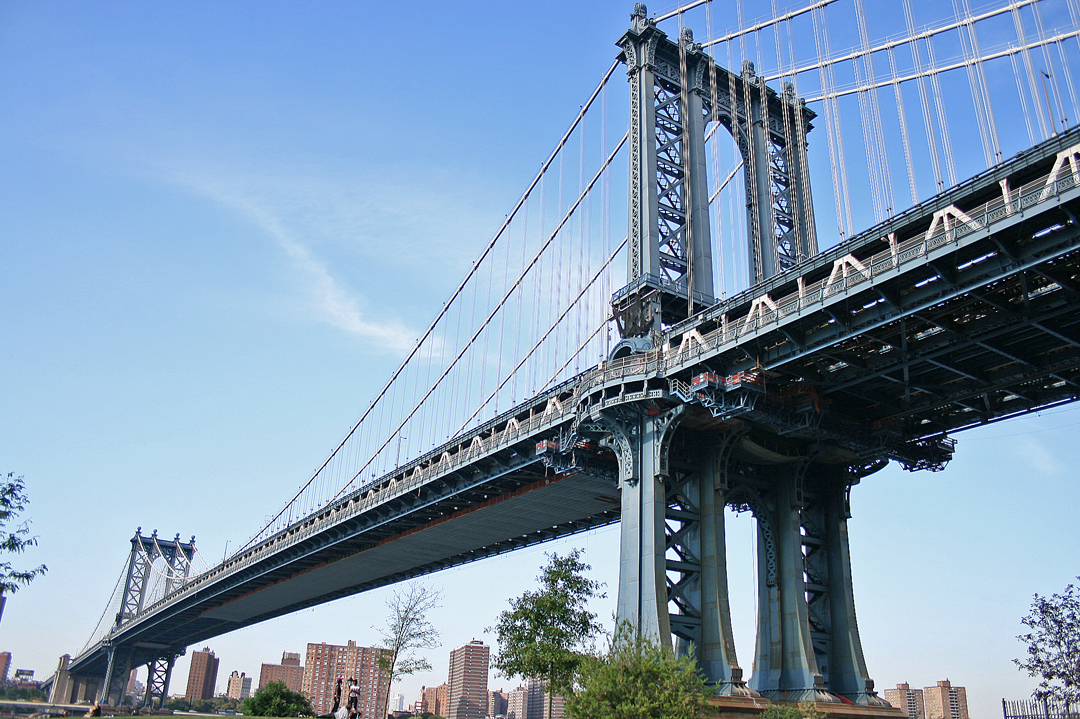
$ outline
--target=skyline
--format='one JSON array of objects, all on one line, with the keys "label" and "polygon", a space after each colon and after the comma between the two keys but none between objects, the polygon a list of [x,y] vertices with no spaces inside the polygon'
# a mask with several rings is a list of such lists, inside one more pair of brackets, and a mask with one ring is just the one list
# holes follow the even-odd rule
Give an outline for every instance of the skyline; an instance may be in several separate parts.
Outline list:
[{"label": "skyline", "polygon": [[[190,537],[211,564],[244,541],[325,458],[474,259],[613,59],[633,3],[532,6],[418,4],[406,19],[390,8],[325,3],[222,7],[209,3],[174,4],[11,2],[0,8],[0,147],[5,166],[0,211],[0,271],[6,291],[0,326],[9,346],[0,365],[1,471],[25,475],[37,547],[14,559],[15,566],[49,564],[50,573],[9,598],[0,627],[0,649],[13,653],[13,666],[49,675],[61,653],[77,653],[104,608],[137,528]],[[1023,699],[1035,684],[1010,663],[1024,648],[1016,639],[1033,593],[1058,593],[1080,573],[1074,559],[1080,536],[1075,522],[1078,408],[1071,406],[959,434],[956,459],[943,473],[906,473],[893,465],[852,489],[852,565],[862,643],[879,693],[903,681],[919,687],[947,678],[968,688],[972,717],[988,719],[1002,698]],[[617,589],[618,526],[436,574],[422,580],[444,590],[444,606],[433,618],[446,648],[430,654],[433,670],[394,687],[408,698],[445,680],[449,649],[485,635],[508,599],[531,587],[547,552],[579,546],[610,594]],[[224,670],[256,676],[261,663],[318,641],[374,646],[389,587],[334,602],[211,640]],[[732,518],[728,538],[737,652],[746,676],[752,663],[754,601],[749,517]],[[189,658],[179,659],[169,692],[184,686]],[[606,620],[615,606],[611,595],[594,608]]]}]

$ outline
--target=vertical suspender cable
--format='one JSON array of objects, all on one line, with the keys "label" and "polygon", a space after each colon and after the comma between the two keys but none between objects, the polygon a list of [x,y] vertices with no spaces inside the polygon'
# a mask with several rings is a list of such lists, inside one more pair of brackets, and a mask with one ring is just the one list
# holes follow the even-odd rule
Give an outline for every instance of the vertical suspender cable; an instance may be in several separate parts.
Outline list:
[{"label": "vertical suspender cable", "polygon": [[1027,47],[1026,34],[1024,30],[1022,16],[1015,0],[1011,0],[1010,4],[1017,38],[1020,44],[1021,57],[1023,61],[1028,87],[1032,101],[1032,108],[1039,124],[1043,139],[1049,138],[1053,125],[1052,118],[1048,127],[1046,119],[1044,119],[1041,104],[1038,100],[1039,94],[1035,84],[1035,70]]},{"label": "vertical suspender cable", "polygon": [[[514,331],[515,335],[513,348],[515,357],[520,349],[520,339],[522,324],[522,312],[526,294],[522,288],[519,288],[517,293],[518,297],[517,308],[517,314]],[[527,205],[524,213],[521,242],[522,255],[521,260],[521,267],[524,267],[526,259],[526,252],[528,244],[528,212],[529,206]],[[513,370],[513,378],[510,389],[510,402],[512,406],[517,403],[517,372]]]},{"label": "vertical suspender cable", "polygon": [[910,44],[915,71],[918,76],[917,83],[927,142],[935,183],[935,194],[944,190],[944,184],[937,147],[936,134],[933,124],[926,84],[918,41],[916,34],[910,0],[903,0],[904,13],[909,35],[912,38]]},{"label": "vertical suspender cable", "polygon": [[807,219],[806,230],[807,234],[806,245],[808,251],[811,256],[816,255],[818,251],[814,205],[805,145],[805,139],[807,135],[804,118],[802,95],[800,90],[798,74],[795,70],[794,32],[790,20],[787,24],[789,49],[789,54],[793,70],[791,77],[796,97],[795,120],[799,155],[801,159],[800,168],[803,194],[800,194],[802,204],[802,211]]},{"label": "vertical suspender cable", "polygon": [[[832,113],[835,130],[838,166],[841,182],[843,204],[847,236],[854,234],[850,196],[850,183],[846,165],[846,158],[840,112],[837,96],[833,92],[832,97]],[[824,6],[821,10],[821,25],[826,56],[831,55],[831,45],[827,10]],[[830,63],[826,70],[828,75],[831,91],[836,88],[836,83],[833,65]]]},{"label": "vertical suspender cable", "polygon": [[[844,175],[841,171],[840,162],[842,155],[839,144],[839,120],[835,116],[835,102],[832,96],[831,65],[823,63],[818,66],[821,91],[823,97],[833,190],[837,221],[837,228],[840,239],[845,239],[851,232],[849,213],[845,213],[844,199],[846,192]],[[823,10],[817,8],[812,14],[815,37],[815,48],[819,57],[828,57],[827,41],[823,27],[826,21]]]},{"label": "vertical suspender cable", "polygon": [[[783,90],[785,71],[782,55],[781,31],[783,23],[773,26],[774,42],[777,67],[777,74],[781,77],[782,89],[780,97],[780,104],[784,127],[785,145],[782,151],[786,156],[788,210],[791,215],[794,240],[792,254],[796,261],[804,259],[802,255],[804,245],[802,239],[801,207],[799,201],[801,196],[797,189],[799,178],[793,177],[792,168],[798,167],[797,148],[802,138],[793,136],[791,114],[798,114],[798,108],[788,106],[787,99],[788,95]],[[772,0],[773,15],[779,15],[777,0]],[[793,91],[790,98],[793,104],[798,101]],[[793,56],[790,65],[794,66]],[[794,83],[791,86],[794,91]]]},{"label": "vertical suspender cable", "polygon": [[962,0],[965,14],[969,20],[968,24],[971,42],[974,49],[976,76],[981,90],[993,155],[993,163],[999,163],[1003,159],[989,87],[983,62],[980,44],[978,38],[977,29],[974,22],[970,20],[972,16],[969,0]]},{"label": "vertical suspender cable", "polygon": [[905,159],[906,168],[912,205],[918,204],[918,196],[916,179],[906,118],[906,114],[902,91],[900,84],[897,80],[897,73],[894,48],[890,46],[888,50],[891,77],[898,110],[898,116]]},{"label": "vertical suspender cable", "polygon": [[[610,231],[611,173],[604,172],[601,187],[601,209],[600,228],[602,245],[605,256],[610,253]],[[606,156],[608,144],[607,139],[608,120],[607,113],[607,93],[606,88],[601,98],[601,115],[600,148],[601,157]],[[610,296],[611,276],[610,271],[605,271],[599,287],[599,297],[598,306],[606,316],[607,301]],[[602,338],[601,349],[601,359],[608,356],[610,349],[611,323],[605,322],[606,329]]]},{"label": "vertical suspender cable", "polygon": [[1032,5],[1032,9],[1041,46],[1050,81],[1053,88],[1058,117],[1051,119],[1051,125],[1056,129],[1060,121],[1062,131],[1067,127],[1064,108],[1061,97],[1061,91],[1057,73],[1054,68],[1052,55],[1049,45],[1046,41],[1047,36],[1042,21],[1041,13],[1038,3]]},{"label": "vertical suspender cable", "polygon": [[[576,286],[579,290],[584,280],[583,274],[587,259],[586,245],[587,229],[587,220],[589,219],[592,200],[591,195],[586,204],[585,210],[578,218],[578,261],[575,266]],[[579,176],[578,195],[582,192],[584,184],[585,165],[587,144],[587,124],[583,123],[581,133],[579,155]],[[579,307],[576,313],[577,319],[575,326],[575,344],[579,343],[582,332],[581,324],[588,305],[588,299],[587,294],[583,299],[585,304]],[[575,363],[575,372],[578,368]]]},{"label": "vertical suspender cable", "polygon": [[863,1],[855,0],[856,19],[862,52],[862,61],[863,73],[866,78],[868,87],[866,91],[866,106],[870,116],[864,121],[869,122],[869,136],[872,144],[867,150],[872,158],[871,172],[877,175],[876,182],[878,186],[880,208],[882,219],[892,214],[894,204],[892,194],[890,173],[886,151],[877,91],[873,86],[876,79],[874,70]]},{"label": "vertical suspender cable", "polygon": [[960,22],[956,30],[964,61],[965,71],[967,75],[986,168],[994,165],[994,156],[989,137],[989,133],[986,124],[987,117],[982,103],[982,88],[976,77],[976,71],[975,62],[977,55],[972,43],[970,30],[972,25],[969,14],[962,13],[959,6],[958,0],[953,0],[953,9]]},{"label": "vertical suspender cable", "polygon": [[955,186],[957,182],[954,159],[943,94],[941,90],[939,77],[932,39],[929,35],[926,39],[926,47],[930,69],[930,82],[934,98],[939,127],[941,131],[941,139],[947,177],[950,187]]},{"label": "vertical suspender cable", "polygon": [[[715,253],[714,260],[718,282],[714,292],[718,289],[717,300],[726,297],[726,282],[724,256],[725,255],[724,226],[722,214],[722,198],[716,205],[715,212],[710,202],[708,212],[710,219],[715,217],[716,229],[716,237],[714,241]],[[711,120],[714,124],[714,130],[718,127],[720,119],[719,108],[719,95],[717,85],[717,69],[713,50],[710,46],[708,51],[711,115]],[[713,176],[719,183],[719,172],[720,164],[719,143],[714,135],[711,144],[711,153],[713,169]],[[707,3],[706,8],[707,35],[712,38],[712,20],[711,3]],[[729,97],[729,109],[731,104]]]},{"label": "vertical suspender cable", "polygon": [[[1057,42],[1057,46],[1060,64],[1064,79],[1070,98],[1074,118],[1077,117],[1079,112],[1077,96],[1063,42]],[[1067,114],[1064,118],[1065,127],[1069,124]]]},{"label": "vertical suspender cable", "polygon": [[1013,70],[1013,75],[1015,79],[1019,98],[1021,106],[1021,113],[1024,118],[1027,131],[1029,144],[1033,146],[1037,142],[1035,133],[1031,121],[1031,115],[1028,110],[1026,94],[1021,79],[1023,73],[1017,65],[1016,53],[1009,55]]}]

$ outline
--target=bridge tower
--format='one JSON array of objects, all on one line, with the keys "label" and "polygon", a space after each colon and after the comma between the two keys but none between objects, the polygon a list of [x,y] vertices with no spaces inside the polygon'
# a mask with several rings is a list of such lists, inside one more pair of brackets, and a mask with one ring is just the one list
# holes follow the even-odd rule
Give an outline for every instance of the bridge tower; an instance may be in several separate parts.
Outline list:
[{"label": "bridge tower", "polygon": [[[609,409],[592,429],[618,455],[620,471],[622,545],[617,619],[684,651],[693,645],[699,665],[721,694],[762,696],[781,701],[839,701],[838,696],[859,704],[880,704],[866,671],[854,614],[846,529],[848,489],[884,463],[826,446],[801,446],[785,441],[778,429],[732,418],[719,402],[710,413],[672,396],[671,402],[642,402]],[[656,343],[662,331],[715,303],[705,154],[706,130],[715,121],[731,133],[742,154],[748,216],[749,276],[753,282],[763,281],[818,253],[806,159],[806,137],[815,116],[787,85],[777,94],[746,61],[738,75],[716,65],[684,28],[677,43],[667,39],[639,2],[631,17],[631,27],[618,41],[630,84],[629,217],[628,285],[613,296],[613,308],[622,338],[612,359],[666,351]],[[759,613],[754,675],[747,685],[736,657],[728,599],[724,507],[752,511],[757,523]]]},{"label": "bridge tower", "polygon": [[638,3],[631,18],[632,28],[619,39],[620,59],[627,65],[630,89],[629,241],[627,286],[615,294],[613,305],[627,352],[644,349],[660,328],[677,322],[714,303],[713,256],[709,217],[709,188],[706,169],[706,130],[712,122],[721,125],[737,140],[747,192],[749,277],[753,283],[767,279],[818,253],[806,157],[806,137],[815,116],[787,83],[781,95],[769,88],[747,60],[738,76],[715,64],[685,27],[676,44],[648,18],[644,4]]},{"label": "bridge tower", "polygon": [[[110,635],[115,633],[142,612],[151,596],[166,596],[184,583],[190,571],[195,551],[195,537],[186,543],[181,541],[178,533],[173,540],[159,539],[156,530],[149,536],[142,536],[140,526],[130,541],[132,545],[125,575],[125,582],[120,604]],[[159,708],[165,701],[172,670],[177,653],[154,651],[154,647],[127,647],[107,641],[107,668],[98,701],[104,704],[115,705],[122,701],[124,689],[131,669],[145,663],[149,669],[143,705]],[[160,595],[152,583],[156,575],[163,582]]]}]

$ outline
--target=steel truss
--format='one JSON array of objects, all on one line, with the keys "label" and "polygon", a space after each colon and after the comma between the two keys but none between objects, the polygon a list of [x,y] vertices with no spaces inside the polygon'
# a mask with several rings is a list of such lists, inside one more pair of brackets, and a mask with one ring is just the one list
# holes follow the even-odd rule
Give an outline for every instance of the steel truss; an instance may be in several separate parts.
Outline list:
[{"label": "steel truss", "polygon": [[789,84],[780,95],[765,85],[764,79],[755,75],[753,64],[746,62],[738,75],[716,65],[685,27],[677,44],[667,39],[640,3],[631,18],[632,28],[618,41],[630,80],[630,247],[628,255],[628,285],[612,300],[623,337],[645,337],[713,303],[712,252],[708,211],[709,200],[705,156],[706,127],[711,121],[721,124],[732,134],[742,154],[748,209],[750,276],[759,282],[786,270],[818,252],[806,164],[806,137],[815,114],[796,98]]}]

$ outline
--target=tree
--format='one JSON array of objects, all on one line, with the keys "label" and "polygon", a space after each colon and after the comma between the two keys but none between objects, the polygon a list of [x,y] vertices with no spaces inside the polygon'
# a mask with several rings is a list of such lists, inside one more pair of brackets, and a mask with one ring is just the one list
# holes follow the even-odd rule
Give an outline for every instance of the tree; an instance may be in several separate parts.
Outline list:
[{"label": "tree", "polygon": [[[28,548],[37,544],[37,537],[29,536],[29,520],[22,521],[9,530],[8,526],[23,512],[30,502],[26,495],[23,475],[15,478],[13,473],[8,473],[5,479],[0,481],[0,551],[12,553],[21,553]],[[28,585],[35,577],[45,574],[48,568],[43,564],[26,571],[15,570],[10,562],[0,562],[0,595],[7,593],[13,594],[22,586]]]},{"label": "tree", "polygon": [[311,716],[313,711],[308,699],[302,694],[289,690],[284,682],[278,681],[269,683],[244,701],[244,715],[275,717],[288,717]]},{"label": "tree", "polygon": [[1030,613],[1020,621],[1032,631],[1016,637],[1027,645],[1027,658],[1023,661],[1014,658],[1015,663],[1030,675],[1041,680],[1033,695],[1038,699],[1052,699],[1073,703],[1080,701],[1080,591],[1070,583],[1062,594],[1054,594],[1047,599],[1035,593]]},{"label": "tree", "polygon": [[439,644],[439,632],[426,618],[427,613],[438,606],[440,594],[437,590],[417,584],[410,584],[405,592],[396,591],[386,604],[390,612],[385,629],[380,630],[383,639],[381,647],[386,651],[378,660],[378,666],[387,674],[386,697],[383,703],[384,715],[388,715],[392,684],[395,680],[419,671],[431,671],[431,666],[426,658],[414,656],[417,650],[438,648]]},{"label": "tree", "polygon": [[654,640],[638,633],[627,623],[617,630],[606,655],[588,658],[581,663],[577,677],[578,689],[566,699],[565,716],[569,719],[700,719],[711,693],[703,677],[698,671],[692,654],[676,657]]},{"label": "tree", "polygon": [[527,591],[521,597],[509,600],[511,609],[500,613],[495,628],[499,650],[493,661],[494,666],[508,677],[519,675],[525,678],[537,678],[547,681],[549,716],[554,693],[569,694],[573,689],[574,677],[582,663],[586,647],[603,628],[596,622],[596,615],[586,609],[589,599],[604,597],[600,591],[602,583],[584,577],[583,573],[592,567],[581,561],[582,549],[573,549],[566,557],[560,557],[557,553],[548,554],[548,563],[537,578],[540,588],[536,591]]},{"label": "tree", "polygon": [[819,711],[813,702],[801,702],[796,705],[788,704],[774,704],[768,707],[761,715],[761,719],[825,719],[826,715]]}]

